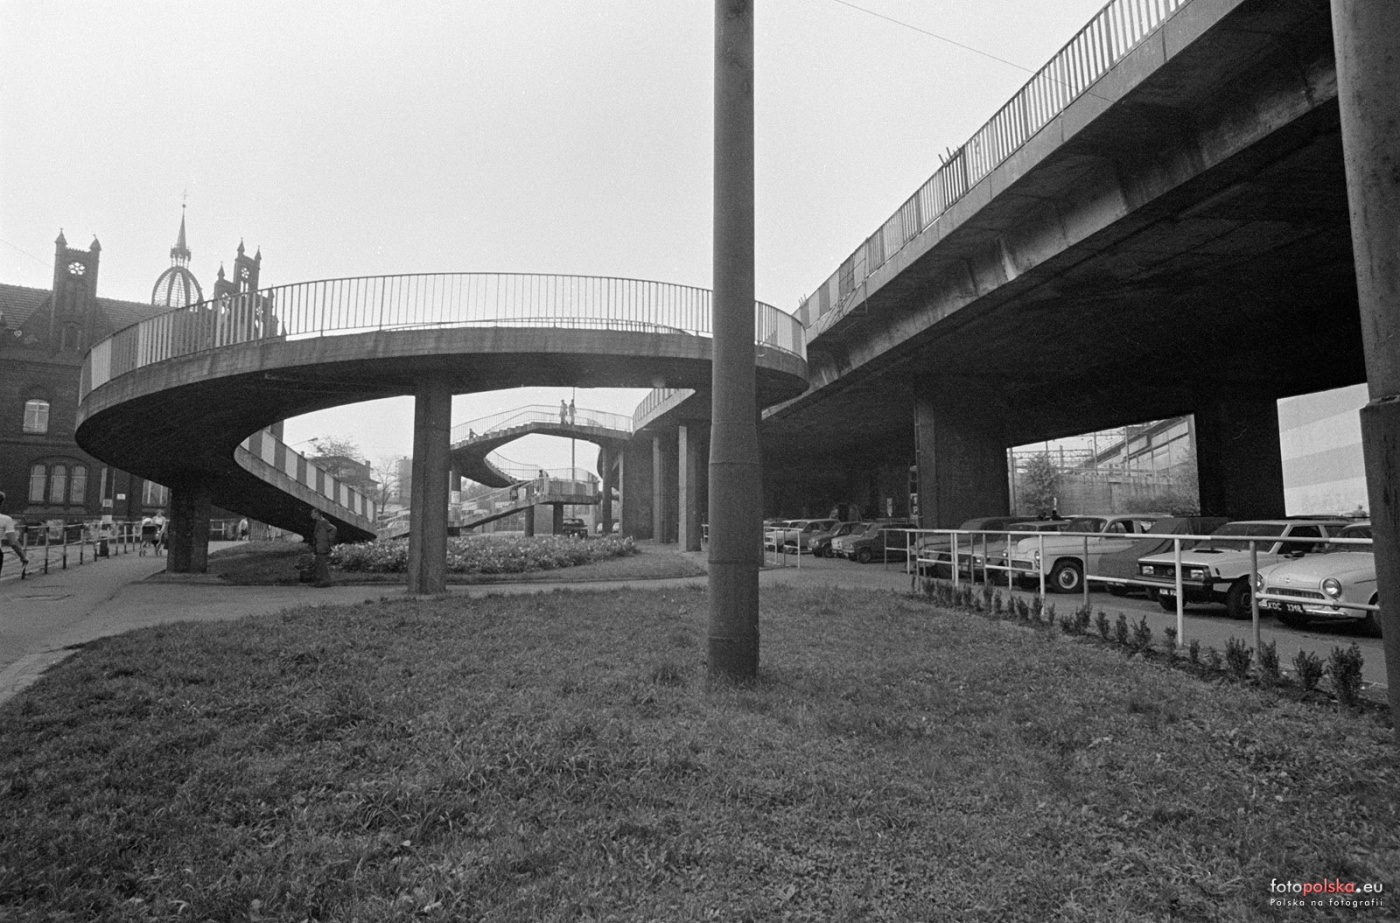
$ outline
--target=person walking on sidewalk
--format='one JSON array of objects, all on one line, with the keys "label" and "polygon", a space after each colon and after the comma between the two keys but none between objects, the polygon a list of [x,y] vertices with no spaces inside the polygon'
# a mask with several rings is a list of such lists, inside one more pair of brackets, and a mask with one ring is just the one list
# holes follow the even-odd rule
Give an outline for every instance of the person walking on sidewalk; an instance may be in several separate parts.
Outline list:
[{"label": "person walking on sidewalk", "polygon": [[158,511],[152,519],[155,530],[154,551],[157,556],[163,555],[167,542],[167,521],[162,512]]},{"label": "person walking on sidewalk", "polygon": [[28,558],[17,537],[17,529],[14,519],[3,513],[3,507],[6,497],[5,492],[0,492],[0,572],[3,572],[4,547],[9,546],[20,560],[21,564],[21,575],[23,576],[28,563]]},{"label": "person walking on sidewalk", "polygon": [[146,555],[148,546],[154,549],[155,543],[156,529],[153,518],[148,514],[141,519],[140,528],[140,544],[138,556],[142,556]]},{"label": "person walking on sidewalk", "polygon": [[313,562],[313,575],[312,584],[317,587],[328,587],[333,586],[330,577],[329,556],[336,539],[337,528],[324,517],[319,509],[313,508],[311,512],[314,524],[312,538]]}]

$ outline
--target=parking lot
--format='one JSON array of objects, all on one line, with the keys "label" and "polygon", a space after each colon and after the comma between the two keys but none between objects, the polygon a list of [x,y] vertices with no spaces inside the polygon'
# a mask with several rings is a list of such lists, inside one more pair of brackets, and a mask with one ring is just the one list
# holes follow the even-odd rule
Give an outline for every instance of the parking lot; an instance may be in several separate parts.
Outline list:
[{"label": "parking lot", "polygon": [[[828,585],[909,591],[918,587],[902,560],[861,564],[843,559],[811,557],[767,553],[762,582],[801,585]],[[1364,679],[1382,690],[1386,684],[1384,656],[1381,639],[1369,636],[1356,625],[1316,625],[1300,630],[1281,625],[1270,616],[1260,619],[1260,638],[1263,643],[1275,642],[1281,664],[1287,673],[1298,650],[1310,650],[1325,662],[1333,647],[1357,644],[1364,656]],[[1254,648],[1252,621],[1229,619],[1223,605],[1185,605],[1183,643],[1199,640],[1203,651],[1212,646],[1223,653],[1227,640],[1234,636]],[[1163,610],[1157,602],[1141,595],[1115,596],[1101,590],[1091,590],[1090,601],[1095,612],[1104,611],[1112,621],[1122,611],[1133,624],[1145,617],[1159,648],[1165,645],[1165,630],[1176,626],[1176,613]],[[1047,593],[1046,604],[1062,615],[1073,611],[1082,604],[1082,594]],[[1005,597],[1009,595],[1030,599],[1039,593],[1002,585],[993,587]]]}]

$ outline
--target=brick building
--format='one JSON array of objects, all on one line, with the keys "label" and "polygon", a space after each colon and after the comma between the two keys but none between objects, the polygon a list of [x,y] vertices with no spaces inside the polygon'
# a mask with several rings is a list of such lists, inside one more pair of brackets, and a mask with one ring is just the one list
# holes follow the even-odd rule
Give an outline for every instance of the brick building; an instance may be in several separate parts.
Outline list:
[{"label": "brick building", "polygon": [[[183,215],[178,238],[171,252],[172,266],[158,277],[151,304],[98,297],[101,246],[95,238],[88,250],[70,248],[61,231],[56,241],[52,288],[45,290],[0,283],[0,491],[7,493],[5,511],[24,524],[89,521],[109,516],[118,521],[133,520],[168,506],[168,489],[106,465],[79,449],[75,437],[81,363],[89,347],[120,329],[166,311],[200,301],[203,293],[189,270]],[[235,266],[235,281],[226,281],[221,267],[214,294],[256,289],[261,254],[247,258],[240,243]]]}]

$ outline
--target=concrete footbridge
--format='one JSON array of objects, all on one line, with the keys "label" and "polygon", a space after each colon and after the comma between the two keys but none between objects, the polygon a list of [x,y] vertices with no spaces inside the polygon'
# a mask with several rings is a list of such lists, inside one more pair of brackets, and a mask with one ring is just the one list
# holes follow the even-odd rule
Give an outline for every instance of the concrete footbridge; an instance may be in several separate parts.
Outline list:
[{"label": "concrete footbridge", "polygon": [[[613,519],[612,489],[618,485],[618,473],[624,448],[634,435],[632,417],[593,409],[572,407],[561,402],[560,406],[531,405],[472,420],[454,427],[451,436],[451,483],[455,490],[458,477],[465,477],[487,486],[502,488],[536,479],[536,472],[506,463],[495,454],[495,450],[526,435],[536,434],[583,440],[599,446],[597,473],[600,480],[590,499],[582,501],[541,500],[542,503],[554,503],[557,512],[561,503],[593,502],[601,504],[600,515],[604,530],[611,531]],[[579,481],[575,475],[564,480]]]},{"label": "concrete footbridge", "polygon": [[[622,278],[523,274],[450,273],[346,278],[300,283],[228,295],[142,321],[95,345],[83,362],[77,442],[94,457],[170,487],[177,542],[172,548],[171,570],[204,570],[208,511],[213,504],[306,535],[314,506],[355,535],[363,528],[333,496],[311,492],[288,499],[287,485],[268,475],[275,465],[243,445],[251,436],[288,417],[340,405],[397,395],[415,396],[413,519],[427,529],[446,528],[451,396],[521,386],[585,387],[708,386],[712,359],[710,292],[696,287]],[[798,320],[770,305],[755,303],[754,334],[758,402],[765,406],[792,398],[806,388],[805,338]]]}]

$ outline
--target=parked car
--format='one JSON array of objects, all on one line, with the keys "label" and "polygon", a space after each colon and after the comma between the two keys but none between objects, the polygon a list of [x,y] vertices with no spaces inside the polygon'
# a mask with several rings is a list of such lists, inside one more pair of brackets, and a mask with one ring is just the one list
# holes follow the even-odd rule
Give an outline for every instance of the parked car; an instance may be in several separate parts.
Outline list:
[{"label": "parked car", "polygon": [[[919,536],[915,542],[916,566],[920,576],[946,577],[951,576],[951,563],[953,555],[953,535],[946,533]],[[1012,523],[1020,522],[1020,518],[1005,516],[970,518],[957,527],[959,531],[978,532],[1006,529]],[[957,541],[959,557],[968,552],[974,543],[974,535],[957,535]],[[977,537],[976,541],[980,542],[982,537]]]},{"label": "parked car", "polygon": [[791,525],[794,520],[764,520],[763,546],[765,550],[776,550],[781,547],[780,542],[781,537]]},{"label": "parked car", "polygon": [[834,539],[848,535],[854,530],[863,526],[864,523],[853,521],[835,523],[832,527],[823,531],[814,533],[808,538],[808,548],[815,557],[832,556],[831,546]]},{"label": "parked car", "polygon": [[[1172,535],[1187,535],[1208,536],[1230,521],[1225,517],[1188,516],[1158,519],[1143,537],[1123,550],[1102,555],[1090,579],[1106,583],[1108,591],[1114,595],[1125,595],[1141,588],[1127,581],[1136,581],[1139,575],[1138,559],[1160,554],[1172,554],[1174,545]],[[1195,541],[1187,541],[1183,547],[1190,547]]]},{"label": "parked car", "polygon": [[876,522],[859,535],[853,534],[842,539],[842,550],[845,557],[863,564],[876,559],[885,560],[903,560],[907,552],[909,539],[906,530],[916,528],[915,524],[906,520]]},{"label": "parked car", "polygon": [[1167,518],[1163,513],[1130,513],[1071,517],[1055,538],[1028,537],[1018,541],[1012,549],[1010,566],[1018,582],[1039,584],[1042,573],[1047,577],[1047,590],[1071,593],[1083,590],[1085,573],[1094,574],[1102,556],[1126,549],[1147,532],[1158,519]]},{"label": "parked car", "polygon": [[[1323,546],[1327,538],[1340,532],[1350,521],[1342,519],[1295,518],[1291,519],[1229,522],[1181,555],[1183,597],[1186,603],[1224,603],[1230,618],[1243,619],[1251,616],[1250,594],[1251,558],[1250,544],[1253,539],[1260,567],[1314,552]],[[1173,553],[1143,557],[1138,563],[1139,579],[1151,587],[1163,609],[1176,609],[1176,568]]]},{"label": "parked car", "polygon": [[833,557],[848,557],[848,550],[851,545],[868,531],[876,527],[878,523],[871,521],[863,521],[855,524],[846,535],[834,537],[829,545],[829,554]]},{"label": "parked car", "polygon": [[808,545],[812,536],[830,529],[838,523],[836,519],[806,519],[794,520],[778,537],[778,547],[785,549],[790,553],[800,554],[808,549]]},{"label": "parked car", "polygon": [[588,534],[588,527],[582,518],[566,518],[563,522],[562,530],[560,534],[567,537],[587,538]]},{"label": "parked car", "polygon": [[[1369,545],[1329,542],[1323,549],[1302,559],[1286,561],[1259,569],[1256,585],[1256,595],[1261,612],[1273,613],[1287,626],[1302,628],[1314,620],[1329,622],[1360,622],[1373,634],[1380,636],[1380,612],[1338,605],[1379,605],[1374,552]],[[1336,539],[1372,539],[1371,523],[1363,522],[1346,526],[1337,533]]]},{"label": "parked car", "polygon": [[[960,572],[974,578],[979,570],[993,582],[1010,584],[1013,574],[1008,559],[1008,550],[1028,536],[1009,534],[998,537],[988,537],[987,541],[959,554]],[[1008,533],[1025,532],[1063,532],[1072,520],[1068,519],[1022,521],[1013,523],[1006,527]]]}]

